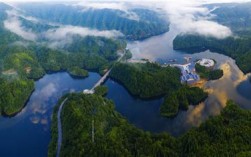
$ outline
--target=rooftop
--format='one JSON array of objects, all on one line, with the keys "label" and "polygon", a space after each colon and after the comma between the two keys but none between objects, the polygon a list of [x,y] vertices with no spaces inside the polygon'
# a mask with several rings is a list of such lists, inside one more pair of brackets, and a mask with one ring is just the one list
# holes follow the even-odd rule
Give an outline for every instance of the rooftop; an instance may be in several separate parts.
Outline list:
[{"label": "rooftop", "polygon": [[215,63],[214,60],[210,59],[206,59],[204,58],[200,60],[198,62],[196,62],[202,66],[209,67],[207,68],[212,67],[216,64]]}]

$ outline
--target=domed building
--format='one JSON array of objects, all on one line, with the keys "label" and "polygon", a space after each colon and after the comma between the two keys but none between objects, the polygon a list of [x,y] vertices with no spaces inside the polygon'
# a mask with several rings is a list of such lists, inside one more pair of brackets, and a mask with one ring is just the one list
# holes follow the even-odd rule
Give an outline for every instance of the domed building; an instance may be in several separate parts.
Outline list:
[{"label": "domed building", "polygon": [[210,68],[214,67],[215,63],[215,61],[211,59],[208,59],[204,58],[200,60],[197,62],[197,63],[202,66],[209,68]]}]

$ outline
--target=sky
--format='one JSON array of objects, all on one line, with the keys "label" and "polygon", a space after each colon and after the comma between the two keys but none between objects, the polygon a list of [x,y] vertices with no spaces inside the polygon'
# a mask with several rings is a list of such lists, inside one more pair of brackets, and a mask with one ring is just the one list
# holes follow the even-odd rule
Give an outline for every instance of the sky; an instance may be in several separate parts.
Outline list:
[{"label": "sky", "polygon": [[[235,3],[244,2],[251,1],[251,0],[109,0],[109,1],[114,1],[119,2],[124,1],[135,2],[135,1],[139,2],[143,2],[148,1],[155,2],[160,1],[169,3],[167,2],[176,2],[178,3],[182,1],[190,3],[190,2],[192,3],[196,2],[201,3],[222,3],[237,2]],[[61,1],[68,2],[73,2],[77,0],[0,0],[0,2],[47,2],[45,1],[52,2],[57,2]],[[108,0],[94,0],[96,2],[103,2]],[[82,2],[87,1],[89,1],[87,0],[82,0]],[[92,0],[88,0],[90,1],[92,1]]]}]

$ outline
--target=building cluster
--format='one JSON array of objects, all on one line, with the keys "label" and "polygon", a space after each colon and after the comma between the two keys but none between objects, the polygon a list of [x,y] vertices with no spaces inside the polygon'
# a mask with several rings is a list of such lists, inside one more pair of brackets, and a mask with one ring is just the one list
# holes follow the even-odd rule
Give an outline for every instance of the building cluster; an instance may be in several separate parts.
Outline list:
[{"label": "building cluster", "polygon": [[194,66],[190,63],[184,65],[180,65],[179,67],[181,70],[182,75],[181,78],[181,82],[183,83],[187,83],[189,84],[199,81],[200,79],[199,75],[195,72],[195,70]]}]

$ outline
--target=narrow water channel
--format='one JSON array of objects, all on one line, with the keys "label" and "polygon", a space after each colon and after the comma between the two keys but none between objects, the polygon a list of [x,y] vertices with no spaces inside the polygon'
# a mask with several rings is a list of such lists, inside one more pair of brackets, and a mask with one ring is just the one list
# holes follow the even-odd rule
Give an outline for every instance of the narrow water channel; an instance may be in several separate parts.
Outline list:
[{"label": "narrow water channel", "polygon": [[[197,126],[211,115],[219,114],[220,110],[224,107],[226,100],[230,98],[240,104],[240,106],[246,109],[251,109],[251,84],[247,79],[247,75],[243,74],[236,65],[234,60],[226,56],[207,51],[191,55],[172,50],[172,40],[177,34],[173,28],[168,33],[145,40],[129,43],[128,48],[132,51],[134,59],[145,58],[157,61],[161,63],[167,62],[171,59],[177,59],[177,63],[184,63],[184,56],[191,56],[194,60],[202,58],[211,58],[217,60],[217,67],[224,69],[224,77],[219,80],[206,82],[202,87],[210,93],[206,102],[196,106],[190,106],[188,111],[180,111],[177,117],[170,119],[161,117],[159,111],[163,99],[147,100],[142,100],[131,96],[123,86],[109,78],[105,84],[109,87],[109,91],[106,97],[113,100],[116,106],[116,110],[122,114],[129,122],[142,129],[156,133],[166,131],[175,136],[182,134],[192,127]],[[35,90],[31,96],[27,104],[19,114],[12,118],[0,117],[0,148],[1,146],[0,156],[47,156],[48,146],[50,139],[50,127],[53,108],[62,95],[71,92],[79,92],[85,89],[90,89],[101,77],[96,73],[90,73],[90,77],[83,79],[73,79],[67,72],[61,72],[46,75],[35,83]]]}]

